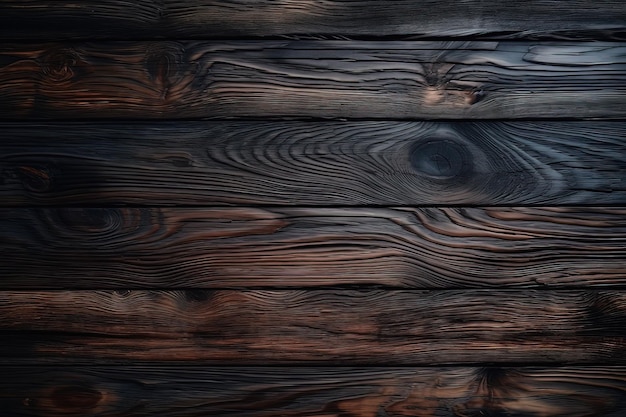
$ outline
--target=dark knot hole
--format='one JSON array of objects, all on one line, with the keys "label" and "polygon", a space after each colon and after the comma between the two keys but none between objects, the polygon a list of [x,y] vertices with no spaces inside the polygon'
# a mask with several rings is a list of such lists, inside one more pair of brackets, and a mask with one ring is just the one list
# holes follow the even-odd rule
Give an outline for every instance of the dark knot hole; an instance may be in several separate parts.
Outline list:
[{"label": "dark knot hole", "polygon": [[429,176],[443,179],[456,177],[462,174],[466,167],[467,163],[466,150],[464,146],[451,139],[445,138],[434,138],[419,143],[412,151],[410,157],[410,162],[414,169],[423,174]]}]

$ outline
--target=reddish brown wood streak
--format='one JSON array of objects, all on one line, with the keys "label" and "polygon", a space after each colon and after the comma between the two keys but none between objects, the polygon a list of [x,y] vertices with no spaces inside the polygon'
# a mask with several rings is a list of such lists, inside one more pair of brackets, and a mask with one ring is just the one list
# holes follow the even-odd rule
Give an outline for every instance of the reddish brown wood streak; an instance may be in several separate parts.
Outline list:
[{"label": "reddish brown wood streak", "polygon": [[[60,44],[8,44],[0,50],[0,92],[0,119],[25,118],[83,118],[154,119],[260,117],[439,119],[560,118],[563,114],[577,118],[622,118],[626,116],[626,77],[621,70],[626,60],[622,43],[557,44],[490,42],[409,42],[241,41],[237,42],[163,41],[78,44],[69,49]],[[468,100],[468,93],[483,90],[484,100]]]},{"label": "reddish brown wood streak", "polygon": [[109,291],[0,292],[0,334],[12,340],[12,344],[0,347],[0,360],[5,364],[27,361],[31,363],[92,363],[96,361],[197,361],[207,364],[256,365],[271,364],[386,364],[423,365],[484,362],[495,363],[601,363],[609,360],[614,364],[626,364],[623,328],[626,324],[626,294],[609,291],[477,291],[349,291],[345,290],[251,291],[226,290],[205,292],[189,291],[133,291],[125,294]]},{"label": "reddish brown wood streak", "polygon": [[[68,368],[51,366],[33,367],[5,367],[12,376],[11,382],[0,380],[0,405],[4,412],[17,416],[27,415],[37,417],[120,415],[131,417],[162,415],[175,415],[179,417],[234,414],[242,417],[299,416],[362,417],[375,415],[456,417],[463,416],[498,415],[620,417],[626,410],[626,370],[622,367],[564,367],[476,368],[472,367],[420,368],[339,368],[206,367],[196,366],[142,366],[80,367]],[[89,398],[68,404],[58,404],[55,397],[60,389],[67,395]]]},{"label": "reddish brown wood streak", "polygon": [[[0,120],[0,192],[0,414],[15,417],[177,416],[298,417],[623,417],[626,413],[626,299],[625,122],[588,120],[626,118],[626,8],[617,0],[530,1],[515,7],[497,0],[423,1],[107,0],[64,1],[0,1],[0,36],[7,41],[0,48]],[[281,120],[294,119],[356,119],[350,122]],[[199,118],[255,120],[190,121]]]},{"label": "reddish brown wood streak", "polygon": [[0,209],[0,249],[12,256],[0,260],[1,288],[67,288],[200,287],[204,288],[263,287],[299,287],[372,284],[390,287],[428,288],[515,287],[567,287],[625,285],[626,274],[623,261],[626,254],[626,210],[618,208],[396,208],[268,208],[98,208]]}]

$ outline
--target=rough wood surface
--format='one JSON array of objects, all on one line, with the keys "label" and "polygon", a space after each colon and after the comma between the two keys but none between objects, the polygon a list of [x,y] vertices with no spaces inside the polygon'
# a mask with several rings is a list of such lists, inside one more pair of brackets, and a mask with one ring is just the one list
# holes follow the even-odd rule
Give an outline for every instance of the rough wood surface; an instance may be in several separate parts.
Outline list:
[{"label": "rough wood surface", "polygon": [[0,379],[0,408],[12,417],[121,416],[131,417],[156,416],[195,417],[199,416],[284,417],[384,417],[393,416],[448,417],[491,416],[558,417],[622,417],[626,412],[626,369],[622,367],[568,367],[546,368],[535,367],[427,368],[257,368],[210,368],[195,366],[166,367],[155,365],[115,367],[3,367]]},{"label": "rough wood surface", "polygon": [[355,208],[233,208],[100,208],[0,209],[0,288],[172,288],[295,287],[357,285],[421,288],[623,286],[626,282],[626,209],[620,208]]},{"label": "rough wood surface", "polygon": [[212,416],[263,417],[624,417],[626,409],[626,6],[618,0],[530,0],[523,4],[493,0],[323,0],[80,0],[0,0],[0,171],[0,415],[13,417]]},{"label": "rough wood surface", "polygon": [[83,0],[79,2],[40,0],[3,0],[0,4],[0,39],[81,38],[146,38],[177,37],[190,38],[278,36],[283,35],[373,36],[380,37],[398,36],[451,37],[464,36],[498,38],[541,37],[548,38],[625,39],[626,10],[620,0],[572,0],[565,2],[542,0],[529,0],[520,5],[494,0],[403,0],[363,1],[249,0],[245,1],[179,0]]},{"label": "rough wood surface", "polygon": [[565,118],[626,118],[626,43],[438,42],[255,41],[211,42],[207,41],[126,42],[62,44],[5,44],[0,47],[0,119],[66,118],[116,118],[120,119],[274,117],[434,119]]},{"label": "rough wood surface", "polygon": [[288,291],[181,290],[177,291],[0,291],[0,337],[12,343],[0,345],[0,362],[5,364],[26,363],[96,363],[100,361],[194,361],[218,365],[315,364],[433,365],[459,363],[536,363],[625,364],[626,293],[609,291],[513,291],[491,290],[441,291],[398,291],[300,290]]},{"label": "rough wood surface", "polygon": [[364,205],[501,205],[626,204],[626,122],[383,122],[308,122],[212,121],[208,122],[96,123],[0,123],[0,205],[108,205],[125,204],[148,205],[306,205],[311,206]]}]

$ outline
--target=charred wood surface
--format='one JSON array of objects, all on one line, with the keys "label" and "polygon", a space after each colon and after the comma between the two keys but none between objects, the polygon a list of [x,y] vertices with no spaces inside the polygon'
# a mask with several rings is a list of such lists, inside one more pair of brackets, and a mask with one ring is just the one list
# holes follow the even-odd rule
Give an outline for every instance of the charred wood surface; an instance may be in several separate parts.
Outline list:
[{"label": "charred wood surface", "polygon": [[626,369],[622,367],[529,367],[363,368],[242,367],[157,366],[75,367],[5,367],[0,382],[0,408],[10,416],[57,417],[75,416],[92,417],[109,415],[133,417],[161,415],[181,417],[214,416],[269,417],[311,417],[323,415],[328,417],[413,416],[453,417],[472,416],[622,417],[626,411]]},{"label": "charred wood surface", "polygon": [[232,208],[92,208],[0,209],[0,288],[170,288],[297,287],[359,285],[420,288],[524,287],[562,287],[625,286],[626,280],[626,210],[615,208],[523,208],[269,208]]},{"label": "charred wood surface", "polygon": [[571,0],[566,2],[532,0],[516,5],[496,0],[447,0],[443,1],[423,0],[361,1],[249,0],[245,1],[175,0],[137,0],[132,2],[117,0],[85,0],[78,2],[68,2],[44,0],[3,0],[0,4],[0,39],[38,39],[169,38],[230,38],[278,36],[327,38],[368,37],[479,37],[497,39],[516,38],[625,39],[626,12],[620,0]]},{"label": "charred wood surface", "polygon": [[572,205],[626,204],[626,122],[371,122],[307,122],[214,121],[210,122],[94,123],[5,123],[0,125],[0,206],[54,205],[297,205],[320,206],[387,205]]},{"label": "charred wood surface", "polygon": [[194,361],[218,365],[312,364],[338,365],[430,365],[462,363],[515,363],[626,364],[624,329],[626,325],[626,293],[611,291],[466,290],[462,291],[312,290],[253,291],[249,290],[101,291],[5,291],[0,293],[0,337],[11,342],[0,346],[0,363],[68,363],[72,364],[123,361]]},{"label": "charred wood surface", "polygon": [[232,118],[249,117],[412,119],[620,118],[626,117],[626,43],[580,42],[460,42],[287,41],[189,41],[20,44],[7,44],[0,46],[0,119],[82,119],[145,119]]}]

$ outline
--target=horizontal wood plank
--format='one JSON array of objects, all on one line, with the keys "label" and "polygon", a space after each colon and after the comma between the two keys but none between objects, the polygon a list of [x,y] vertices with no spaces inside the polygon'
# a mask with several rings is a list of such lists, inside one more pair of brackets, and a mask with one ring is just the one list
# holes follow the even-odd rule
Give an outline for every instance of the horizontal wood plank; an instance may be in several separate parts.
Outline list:
[{"label": "horizontal wood plank", "polygon": [[428,416],[447,417],[470,416],[621,417],[626,413],[626,369],[622,367],[568,367],[546,368],[535,367],[429,368],[288,368],[256,367],[234,368],[189,366],[169,367],[154,365],[115,367],[2,367],[0,381],[0,406],[4,412],[16,417],[116,416],[137,417],[154,415],[184,417],[237,415],[243,417],[314,417]]},{"label": "horizontal wood plank", "polygon": [[626,279],[626,209],[620,208],[396,208],[234,208],[108,208],[0,209],[0,251],[5,255],[0,260],[0,288],[183,288],[290,287],[369,285],[402,288],[538,287],[625,286]]},{"label": "horizontal wood plank", "polygon": [[0,46],[0,119],[35,118],[80,119],[116,118],[121,119],[272,117],[310,118],[445,119],[559,118],[626,118],[626,43],[445,42],[249,41],[214,42],[202,41],[163,41],[60,44],[7,44]]},{"label": "horizontal wood plank", "polygon": [[0,39],[81,38],[117,38],[121,36],[141,38],[184,37],[206,38],[325,34],[347,36],[387,36],[462,37],[515,38],[524,37],[625,39],[626,10],[620,0],[572,0],[565,2],[530,0],[516,7],[496,0],[419,0],[345,1],[333,0],[318,2],[299,0],[274,1],[260,0],[237,1],[185,0],[136,0],[132,2],[116,0],[83,0],[79,2],[67,2],[44,0],[3,0],[0,4]]},{"label": "horizontal wood plank", "polygon": [[434,365],[460,363],[539,363],[596,364],[610,362],[614,365],[626,364],[626,293],[614,291],[536,291],[471,290],[463,291],[351,291],[347,290],[247,291],[222,290],[152,291],[10,291],[0,292],[0,337],[11,342],[0,346],[0,362],[5,364],[28,363],[95,363],[105,361],[196,361],[216,365],[321,364]]},{"label": "horizontal wood plank", "polygon": [[590,121],[568,122],[541,121],[499,122],[343,122],[212,121],[208,122],[98,123],[0,123],[0,206],[57,205],[290,205],[326,206],[379,205],[577,205],[626,204],[626,123]]}]

